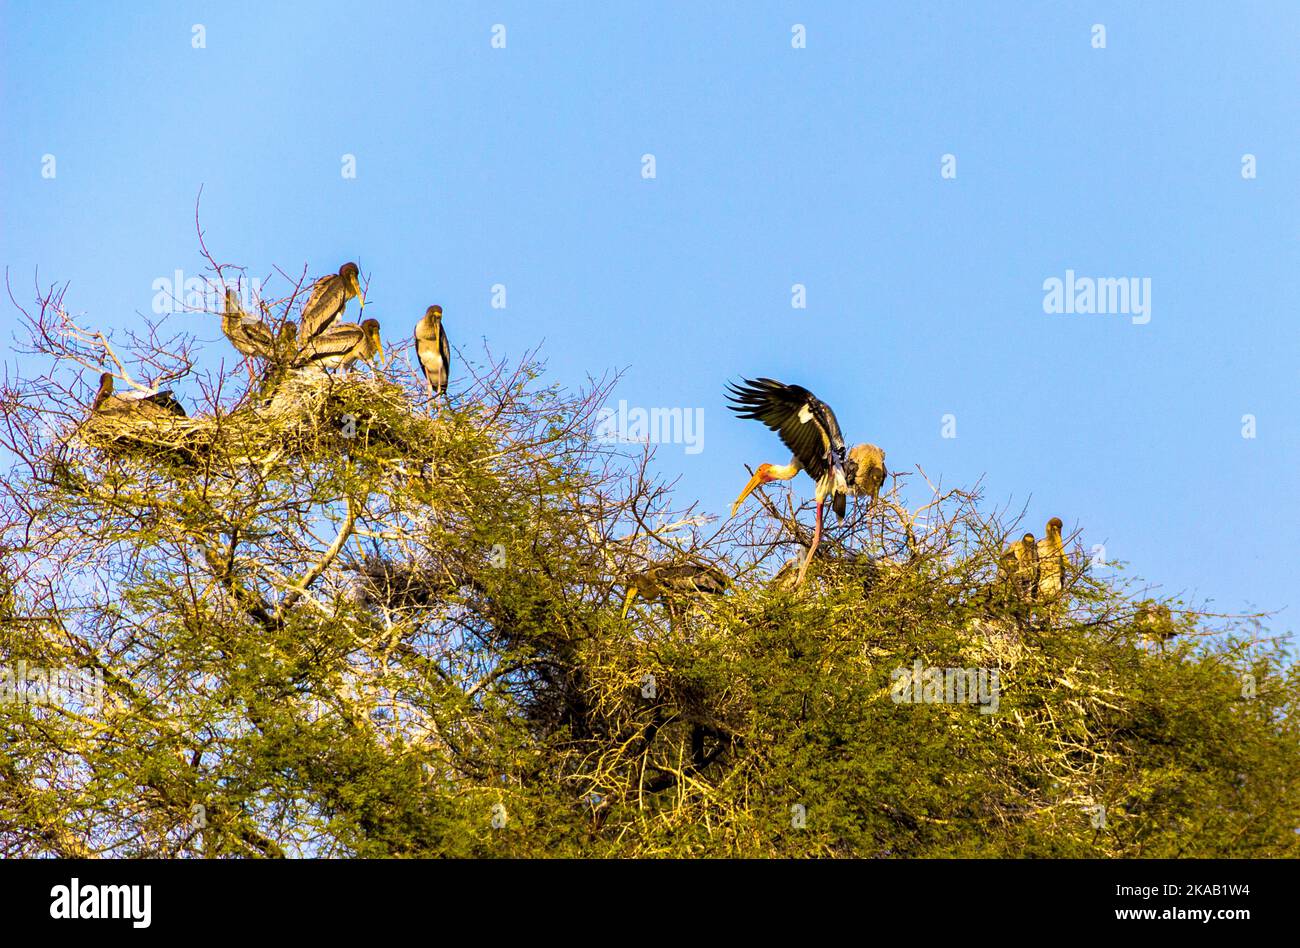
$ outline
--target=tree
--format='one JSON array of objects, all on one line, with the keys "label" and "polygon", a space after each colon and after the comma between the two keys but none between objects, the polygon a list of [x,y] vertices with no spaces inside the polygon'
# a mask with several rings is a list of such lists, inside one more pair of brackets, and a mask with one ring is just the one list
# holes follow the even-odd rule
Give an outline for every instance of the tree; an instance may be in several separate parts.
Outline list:
[{"label": "tree", "polygon": [[[781,568],[808,541],[794,505],[756,504],[746,518],[718,525],[651,475],[650,454],[602,442],[594,420],[612,380],[572,394],[547,381],[534,355],[514,366],[489,357],[449,406],[425,397],[410,364],[395,355],[375,371],[296,372],[265,365],[251,384],[240,366],[200,369],[195,339],[155,325],[123,344],[77,324],[57,291],[44,292],[29,316],[29,355],[47,370],[11,381],[0,396],[0,436],[9,461],[0,506],[0,669],[87,669],[103,678],[103,696],[40,695],[39,673],[0,701],[0,854],[294,856],[295,855],[1300,856],[1300,676],[1279,643],[1262,637],[1259,619],[1221,620],[1172,601],[1164,613],[1176,634],[1151,634],[1152,608],[1124,584],[1090,576],[1076,550],[1060,602],[1027,600],[997,578],[1012,519],[983,511],[978,492],[942,491],[922,473],[896,476],[893,490],[826,540],[803,589],[791,589]],[[146,389],[183,384],[189,417],[117,425],[86,412],[99,370]],[[667,594],[620,617],[632,576],[656,565],[696,562],[719,568],[733,579],[726,595]],[[909,475],[929,496],[920,509],[902,503]],[[275,305],[284,320],[300,305],[300,288]]]}]

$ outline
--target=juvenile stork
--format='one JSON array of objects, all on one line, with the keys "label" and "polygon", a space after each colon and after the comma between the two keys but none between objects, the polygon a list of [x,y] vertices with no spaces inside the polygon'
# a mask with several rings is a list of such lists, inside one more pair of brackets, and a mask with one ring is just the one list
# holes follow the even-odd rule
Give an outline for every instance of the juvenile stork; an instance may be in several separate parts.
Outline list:
[{"label": "juvenile stork", "polygon": [[226,287],[222,317],[222,330],[235,349],[244,357],[251,382],[253,377],[252,357],[273,358],[276,346],[275,337],[265,323],[247,313],[243,308],[234,287]]},{"label": "juvenile stork", "polygon": [[330,368],[348,367],[359,359],[383,358],[383,350],[378,320],[368,319],[359,325],[352,323],[337,324],[314,338],[303,346],[293,367],[312,366]]},{"label": "juvenile stork", "polygon": [[1180,630],[1174,620],[1172,611],[1166,603],[1158,603],[1152,599],[1146,599],[1139,603],[1134,619],[1134,625],[1143,638],[1157,644],[1163,652],[1165,643],[1178,635]]},{"label": "juvenile stork", "polygon": [[1063,523],[1059,517],[1054,517],[1046,523],[1046,538],[1037,541],[1037,558],[1039,566],[1038,594],[1040,598],[1053,600],[1060,597],[1064,588],[1065,572],[1065,559],[1062,535]]},{"label": "juvenile stork", "polygon": [[450,345],[442,324],[442,308],[439,304],[428,307],[424,315],[416,325],[414,336],[417,356],[432,395],[443,395],[446,391],[450,368]]},{"label": "juvenile stork", "polygon": [[186,412],[170,390],[154,391],[133,391],[123,394],[114,394],[114,376],[109,372],[100,375],[100,383],[90,409],[91,413],[120,416],[129,414],[133,416],[159,418],[186,417]]},{"label": "juvenile stork", "polygon": [[1039,559],[1039,546],[1032,532],[1026,532],[1019,541],[1013,541],[1008,549],[1004,552],[1000,565],[1000,571],[1018,599],[1027,602],[1031,602],[1038,597],[1041,574]]},{"label": "juvenile stork", "polygon": [[331,326],[345,310],[347,302],[354,297],[359,299],[362,309],[366,302],[359,283],[359,269],[356,263],[348,262],[341,266],[337,274],[331,274],[316,280],[302,312],[299,339],[301,343],[307,344]]},{"label": "juvenile stork", "polygon": [[246,356],[271,357],[275,349],[275,337],[264,323],[244,310],[233,287],[227,287],[225,294],[225,303],[222,314],[222,330],[237,351]]},{"label": "juvenile stork", "polygon": [[284,320],[275,341],[276,361],[282,364],[292,364],[298,355],[298,326],[293,320]]},{"label": "juvenile stork", "polygon": [[625,619],[631,606],[638,595],[647,600],[659,600],[671,602],[672,597],[703,594],[722,595],[730,584],[729,578],[719,569],[711,565],[693,562],[672,564],[657,564],[628,576],[626,595],[621,616]]},{"label": "juvenile stork", "polygon": [[742,418],[758,420],[776,433],[793,455],[788,465],[761,464],[731,507],[733,518],[748,494],[762,484],[794,478],[802,469],[816,481],[816,520],[813,538],[795,583],[800,586],[821,539],[824,501],[830,495],[836,515],[843,519],[848,494],[867,495],[875,502],[886,475],[885,452],[875,445],[863,443],[847,448],[833,411],[807,389],[766,378],[729,385],[730,408]]}]

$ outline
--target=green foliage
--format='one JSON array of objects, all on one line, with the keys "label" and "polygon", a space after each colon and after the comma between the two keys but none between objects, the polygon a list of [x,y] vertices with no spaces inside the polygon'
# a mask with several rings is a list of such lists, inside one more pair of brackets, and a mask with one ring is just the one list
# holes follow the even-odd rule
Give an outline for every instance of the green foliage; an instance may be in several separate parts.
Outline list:
[{"label": "green foliage", "polygon": [[[1075,554],[1068,597],[1059,603],[1021,603],[995,578],[996,556],[1014,526],[983,515],[970,495],[940,496],[923,531],[893,493],[834,533],[801,590],[770,577],[795,528],[770,506],[705,537],[702,519],[678,510],[637,459],[613,455],[589,435],[602,391],[576,397],[537,387],[535,366],[508,375],[498,366],[451,408],[432,409],[396,371],[303,377],[187,420],[182,465],[174,451],[69,433],[56,446],[39,441],[28,398],[5,408],[19,457],[7,479],[0,530],[0,664],[101,669],[106,684],[103,708],[0,703],[0,850],[7,854],[474,856],[1300,856],[1300,676],[1282,649],[1247,628],[1220,627],[1174,603],[1179,635],[1153,640],[1123,585],[1090,577]],[[629,572],[689,555],[719,564],[736,580],[726,596],[667,596],[619,617]],[[896,676],[921,668],[998,670],[997,705],[897,702]]]}]

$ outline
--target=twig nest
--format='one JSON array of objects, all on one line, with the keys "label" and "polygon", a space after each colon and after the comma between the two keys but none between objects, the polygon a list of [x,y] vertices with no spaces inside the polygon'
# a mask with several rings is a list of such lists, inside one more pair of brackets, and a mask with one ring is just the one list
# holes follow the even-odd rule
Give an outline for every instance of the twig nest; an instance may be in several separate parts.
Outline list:
[{"label": "twig nest", "polygon": [[148,402],[109,397],[80,427],[76,435],[85,445],[117,455],[179,456],[192,463],[208,457],[229,463],[258,465],[318,450],[322,439],[381,439],[397,446],[408,436],[402,420],[410,417],[410,404],[402,386],[374,376],[357,373],[331,373],[311,368],[286,372],[269,391],[252,394],[231,412],[185,417]]}]

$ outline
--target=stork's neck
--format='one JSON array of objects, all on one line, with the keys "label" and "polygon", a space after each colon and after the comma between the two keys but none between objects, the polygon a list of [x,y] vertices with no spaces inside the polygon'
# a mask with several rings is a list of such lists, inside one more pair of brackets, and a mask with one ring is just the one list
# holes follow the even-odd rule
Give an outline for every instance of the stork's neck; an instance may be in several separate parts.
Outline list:
[{"label": "stork's neck", "polygon": [[764,477],[765,481],[788,480],[796,476],[803,468],[797,457],[792,457],[791,461],[785,465],[768,465]]}]

